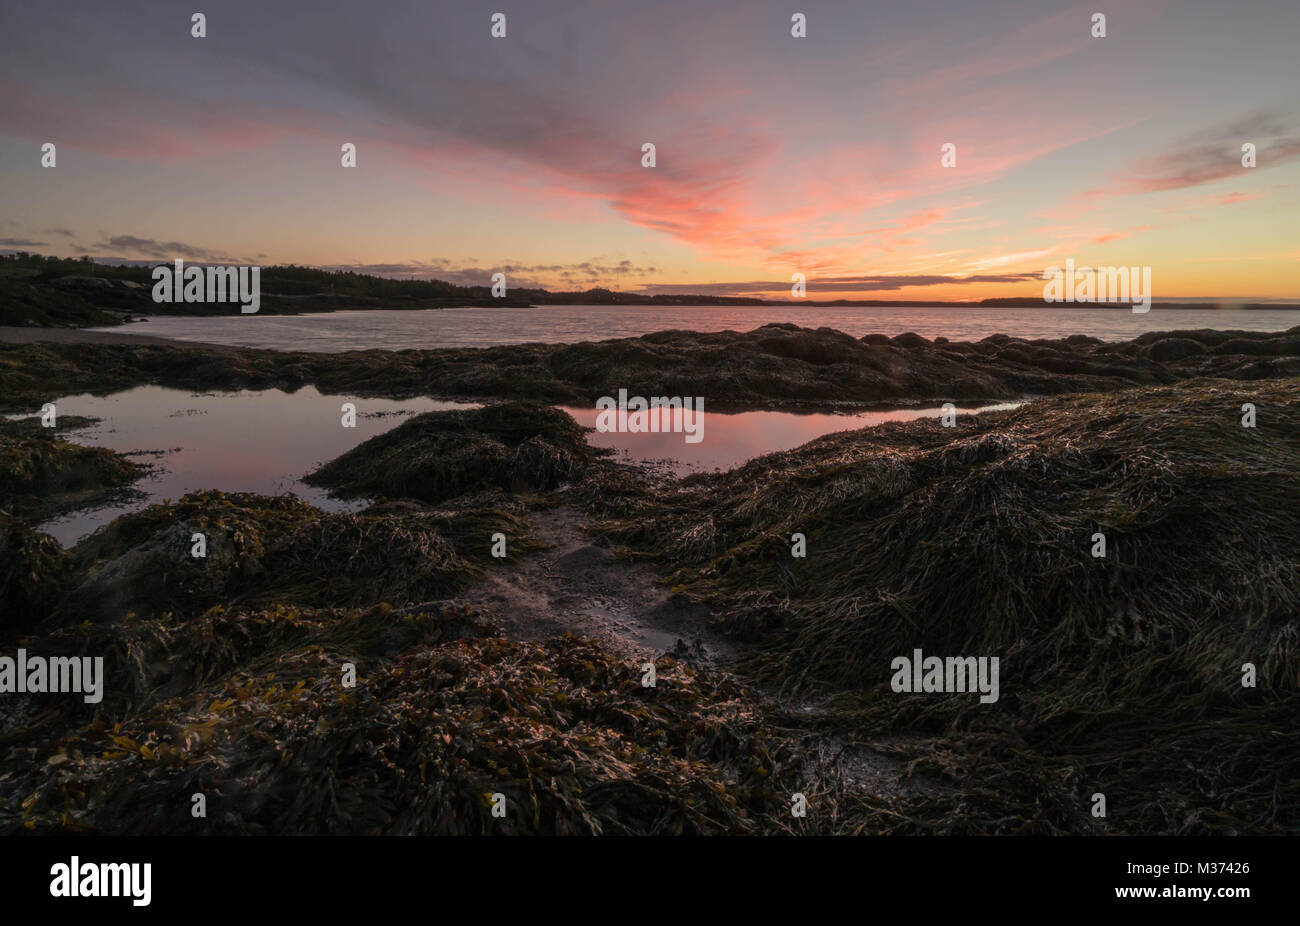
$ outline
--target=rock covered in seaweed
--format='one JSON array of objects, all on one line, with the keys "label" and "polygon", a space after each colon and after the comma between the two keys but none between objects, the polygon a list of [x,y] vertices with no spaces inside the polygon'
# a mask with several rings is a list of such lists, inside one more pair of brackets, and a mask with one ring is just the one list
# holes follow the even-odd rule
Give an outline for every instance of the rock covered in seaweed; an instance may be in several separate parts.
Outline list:
[{"label": "rock covered in seaweed", "polygon": [[434,504],[469,493],[492,489],[511,491],[546,491],[582,476],[595,454],[585,441],[583,429],[566,413],[546,406],[522,403],[504,403],[476,409],[425,413],[365,442],[306,477],[307,483],[327,487],[343,497],[380,496],[417,499]]},{"label": "rock covered in seaweed", "polygon": [[[964,797],[915,805],[907,817],[943,832],[1086,832],[1085,783],[1102,780],[1125,797],[1126,817],[1106,823],[1111,832],[1292,832],[1300,830],[1300,743],[1294,722],[1300,695],[1300,378],[1254,382],[1192,381],[1168,387],[1059,398],[957,420],[951,429],[932,419],[840,432],[721,474],[696,476],[669,490],[629,499],[606,533],[658,558],[685,590],[713,605],[732,632],[759,642],[744,669],[787,691],[834,697],[838,722],[856,731],[945,731],[907,754],[966,792]],[[1002,698],[990,707],[967,694],[900,694],[891,689],[891,660],[917,650],[951,656],[996,656],[1003,663]],[[807,557],[789,555],[794,532],[807,535]],[[1245,402],[1258,408],[1255,428],[1241,426]],[[989,782],[961,784],[967,768],[980,768]],[[1256,687],[1242,685],[1245,662],[1259,671]],[[1093,555],[1098,532],[1107,539],[1106,557]]]}]

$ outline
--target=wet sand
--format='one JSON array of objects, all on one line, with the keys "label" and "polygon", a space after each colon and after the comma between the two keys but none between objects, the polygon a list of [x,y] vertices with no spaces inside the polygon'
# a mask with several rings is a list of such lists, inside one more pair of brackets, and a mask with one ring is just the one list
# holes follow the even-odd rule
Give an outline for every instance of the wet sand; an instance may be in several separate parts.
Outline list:
[{"label": "wet sand", "polygon": [[182,341],[142,334],[121,334],[113,332],[74,328],[12,327],[0,326],[0,343],[23,344],[45,342],[65,344],[96,344],[145,345],[230,351],[238,349],[221,345],[192,341]]}]

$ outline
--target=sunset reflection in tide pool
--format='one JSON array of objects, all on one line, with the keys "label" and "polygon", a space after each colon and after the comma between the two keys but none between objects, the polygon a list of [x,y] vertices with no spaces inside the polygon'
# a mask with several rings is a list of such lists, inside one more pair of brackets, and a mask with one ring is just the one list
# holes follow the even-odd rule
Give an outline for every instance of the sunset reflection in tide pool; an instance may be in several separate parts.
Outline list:
[{"label": "sunset reflection in tide pool", "polygon": [[[299,481],[303,475],[370,438],[387,431],[419,413],[476,406],[424,398],[397,400],[322,394],[310,386],[291,393],[275,389],[217,393],[198,393],[155,386],[141,386],[104,397],[82,394],[55,399],[58,417],[83,416],[101,419],[97,425],[63,434],[77,444],[109,447],[155,469],[133,485],[140,495],[105,506],[77,511],[40,525],[67,547],[118,516],[167,499],[175,501],[189,492],[207,489],[275,495],[291,493],[327,511],[354,510],[364,507],[365,501],[343,502]],[[340,408],[345,401],[356,404],[356,428],[343,428]]]},{"label": "sunset reflection in tide pool", "polygon": [[[67,547],[118,516],[164,500],[177,500],[189,492],[209,489],[276,495],[290,493],[326,511],[350,511],[365,507],[366,500],[342,501],[302,482],[302,476],[369,439],[423,412],[477,407],[473,404],[421,398],[398,400],[322,394],[310,386],[291,393],[275,389],[217,393],[197,393],[155,386],[141,386],[104,397],[81,394],[55,399],[59,417],[82,416],[100,419],[96,425],[63,433],[74,443],[112,448],[154,468],[151,473],[133,484],[134,494],[99,507],[73,512],[40,525]],[[617,450],[616,459],[643,464],[677,475],[731,468],[764,454],[790,449],[828,433],[940,415],[943,409],[938,406],[840,415],[760,411],[736,413],[703,412],[703,440],[687,443],[684,433],[587,433],[590,445]],[[594,407],[563,407],[581,425],[594,428],[597,412]],[[344,428],[340,422],[343,402],[356,404],[356,428]],[[958,409],[962,413],[1015,407],[1011,403]]]},{"label": "sunset reflection in tide pool", "polygon": [[[734,413],[702,412],[702,440],[696,443],[687,442],[683,433],[662,433],[590,432],[587,439],[592,446],[616,450],[616,459],[659,467],[679,476],[700,472],[731,469],[759,456],[796,447],[827,434],[893,422],[939,417],[944,409],[940,406],[840,414],[758,411]],[[585,427],[595,427],[598,411],[594,408],[565,406],[563,410]],[[1019,404],[1014,402],[974,407],[956,407],[959,415],[1014,408]]]}]

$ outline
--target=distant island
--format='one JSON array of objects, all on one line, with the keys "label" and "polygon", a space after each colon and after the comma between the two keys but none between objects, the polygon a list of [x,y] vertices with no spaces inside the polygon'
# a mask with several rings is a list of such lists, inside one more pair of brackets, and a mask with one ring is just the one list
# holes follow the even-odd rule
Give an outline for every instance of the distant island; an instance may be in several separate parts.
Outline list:
[{"label": "distant island", "polygon": [[[421,310],[460,307],[540,307],[549,305],[654,306],[946,307],[1037,307],[1054,310],[1071,307],[1030,297],[986,298],[978,301],[765,299],[695,294],[653,294],[596,289],[554,292],[537,288],[511,288],[505,297],[493,297],[490,286],[463,286],[440,280],[397,279],[354,272],[277,264],[261,268],[261,314],[288,315],[345,310]],[[232,313],[229,303],[157,303],[152,300],[153,268],[166,262],[116,264],[19,252],[0,256],[0,326],[35,327],[98,327],[118,325],[144,315],[212,316]],[[1234,308],[1298,310],[1300,303],[1232,303]],[[1216,303],[1156,301],[1155,308],[1213,308]],[[1127,311],[1128,303],[1089,305]]]}]

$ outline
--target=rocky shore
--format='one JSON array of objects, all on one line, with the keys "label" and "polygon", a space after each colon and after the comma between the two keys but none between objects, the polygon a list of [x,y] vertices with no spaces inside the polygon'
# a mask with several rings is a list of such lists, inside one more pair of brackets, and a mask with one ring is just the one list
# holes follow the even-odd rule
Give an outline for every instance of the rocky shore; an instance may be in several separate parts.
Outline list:
[{"label": "rocky shore", "polygon": [[[1300,829],[1300,504],[1300,333],[1170,332],[1119,344],[989,338],[973,344],[865,337],[774,324],[741,335],[675,332],[590,344],[325,356],[143,345],[30,343],[0,345],[0,389],[7,411],[36,412],[41,402],[80,390],[104,394],[146,382],[197,389],[312,386],[355,394],[476,397],[485,408],[423,414],[321,466],[309,481],[372,503],[357,513],[325,513],[299,500],[205,491],[121,517],[66,551],[35,527],[59,493],[121,488],[138,475],[127,462],[15,423],[4,428],[0,656],[103,657],[102,701],[55,693],[0,696],[0,831],[126,833],[1293,833]],[[1013,410],[844,431],[723,473],[672,480],[620,464],[592,449],[567,415],[528,400],[587,402],[633,383],[644,394],[705,395],[713,407],[803,407],[1041,397]],[[968,692],[898,692],[890,662],[917,652],[1001,659],[1000,696],[991,704]],[[206,795],[208,817],[190,817],[192,795]],[[493,817],[494,795],[504,795],[509,814]]]},{"label": "rocky shore", "polygon": [[1300,375],[1300,327],[1277,333],[1202,330],[1149,333],[1127,342],[1105,342],[1082,335],[1059,340],[1025,340],[997,334],[976,342],[931,341],[914,334],[855,338],[838,331],[776,324],[741,333],[661,332],[637,338],[570,344],[534,344],[478,349],[363,351],[332,354],[151,344],[42,342],[0,343],[0,404],[4,411],[25,411],[57,395],[81,392],[103,395],[145,383],[192,389],[297,388],[311,384],[323,392],[394,397],[424,396],[589,404],[634,383],[640,395],[705,396],[712,410],[767,407],[837,409],[899,403],[974,402],[1078,392],[1108,392],[1205,376],[1244,381]]}]

